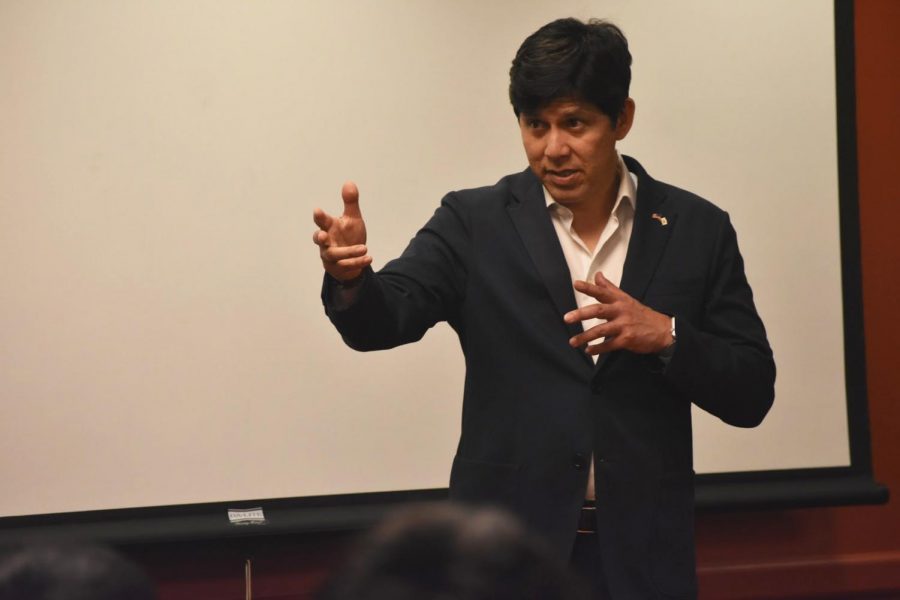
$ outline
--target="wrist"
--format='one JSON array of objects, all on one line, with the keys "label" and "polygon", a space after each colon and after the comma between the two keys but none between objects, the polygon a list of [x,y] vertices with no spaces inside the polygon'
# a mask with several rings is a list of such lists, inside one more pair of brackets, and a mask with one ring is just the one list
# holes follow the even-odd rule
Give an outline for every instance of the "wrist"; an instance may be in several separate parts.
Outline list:
[{"label": "wrist", "polygon": [[333,274],[329,273],[329,275],[340,288],[347,289],[352,289],[357,287],[361,284],[365,277],[366,269],[361,269],[357,275],[348,278],[338,277]]},{"label": "wrist", "polygon": [[362,272],[356,276],[349,279],[343,279],[345,280],[337,279],[338,285],[345,289],[351,289],[356,287],[362,282],[363,278],[363,274]]},{"label": "wrist", "polygon": [[663,345],[659,353],[671,356],[673,350],[677,340],[676,325],[675,316],[664,315],[666,319],[665,324],[665,333],[663,337]]}]

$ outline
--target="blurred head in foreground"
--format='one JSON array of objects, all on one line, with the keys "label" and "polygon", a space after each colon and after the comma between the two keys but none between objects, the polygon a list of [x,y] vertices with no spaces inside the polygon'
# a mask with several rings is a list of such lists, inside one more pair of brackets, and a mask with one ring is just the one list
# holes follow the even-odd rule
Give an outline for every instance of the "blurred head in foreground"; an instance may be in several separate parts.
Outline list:
[{"label": "blurred head in foreground", "polygon": [[467,509],[458,505],[437,504],[419,506],[404,510],[387,519],[366,536],[343,568],[337,569],[321,597],[329,600],[478,600],[567,599],[584,598],[564,563],[509,515],[492,509]]},{"label": "blurred head in foreground", "polygon": [[0,600],[153,600],[156,596],[152,583],[138,567],[110,549],[91,545],[61,544],[28,545],[0,550]]}]

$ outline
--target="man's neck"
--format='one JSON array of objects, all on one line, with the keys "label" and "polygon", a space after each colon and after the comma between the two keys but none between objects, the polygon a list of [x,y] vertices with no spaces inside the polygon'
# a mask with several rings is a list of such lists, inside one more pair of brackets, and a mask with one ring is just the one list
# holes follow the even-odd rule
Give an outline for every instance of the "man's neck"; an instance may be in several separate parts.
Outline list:
[{"label": "man's neck", "polygon": [[586,203],[571,208],[573,215],[572,227],[589,251],[593,252],[610,218],[614,206],[617,201],[621,175],[617,170],[616,174],[609,183],[604,191],[599,196],[597,202]]}]

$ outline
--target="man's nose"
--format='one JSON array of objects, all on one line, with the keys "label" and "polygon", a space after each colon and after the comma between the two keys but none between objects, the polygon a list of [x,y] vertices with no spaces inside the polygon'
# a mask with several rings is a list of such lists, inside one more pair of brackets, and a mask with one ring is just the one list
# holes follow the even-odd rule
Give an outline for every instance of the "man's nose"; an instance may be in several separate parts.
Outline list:
[{"label": "man's nose", "polygon": [[553,159],[564,158],[571,152],[568,143],[568,139],[564,132],[557,129],[552,129],[549,133],[547,139],[547,144],[545,150],[545,154],[548,158]]}]

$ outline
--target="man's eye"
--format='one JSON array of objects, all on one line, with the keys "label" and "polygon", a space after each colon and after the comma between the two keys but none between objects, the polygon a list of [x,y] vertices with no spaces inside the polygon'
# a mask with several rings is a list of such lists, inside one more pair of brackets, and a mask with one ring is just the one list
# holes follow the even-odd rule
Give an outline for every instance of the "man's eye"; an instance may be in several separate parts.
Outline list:
[{"label": "man's eye", "polygon": [[576,128],[580,126],[581,126],[582,122],[580,119],[576,118],[571,118],[567,120],[567,126],[570,128]]},{"label": "man's eye", "polygon": [[542,124],[539,120],[531,119],[532,120],[528,120],[527,124],[529,128],[534,129],[541,128]]}]

